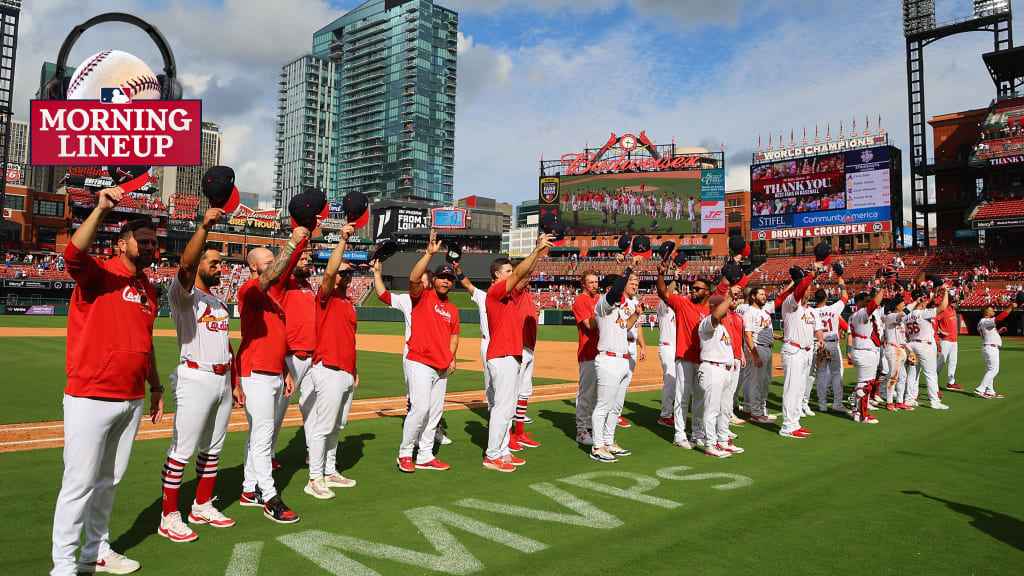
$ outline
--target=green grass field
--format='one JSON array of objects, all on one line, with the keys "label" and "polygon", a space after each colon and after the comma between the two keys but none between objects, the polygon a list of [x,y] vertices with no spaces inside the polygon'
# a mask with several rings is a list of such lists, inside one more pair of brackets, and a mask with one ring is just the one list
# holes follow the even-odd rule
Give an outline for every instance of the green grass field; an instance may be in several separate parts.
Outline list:
[{"label": "green grass field", "polygon": [[[454,443],[438,455],[453,465],[452,471],[402,475],[393,468],[402,419],[394,417],[352,422],[342,434],[341,467],[360,484],[330,501],[317,501],[302,493],[304,441],[300,429],[283,430],[278,448],[285,466],[274,475],[286,501],[304,517],[296,526],[280,526],[265,520],[258,509],[238,507],[244,433],[230,434],[221,461],[218,505],[239,522],[227,531],[198,527],[199,541],[175,545],[156,535],[160,502],[160,472],[168,440],[137,441],[127,474],[119,487],[110,530],[115,548],[142,562],[146,575],[405,574],[711,574],[1013,574],[1024,563],[1024,498],[1015,495],[1024,469],[1024,398],[1017,375],[1024,366],[1024,343],[1013,339],[1002,350],[1002,374],[996,386],[1009,397],[990,401],[947,391],[948,412],[920,409],[912,413],[879,414],[880,424],[872,427],[824,413],[802,422],[816,433],[808,440],[783,440],[775,427],[733,427],[747,453],[722,461],[670,446],[671,431],[657,426],[658,393],[628,394],[624,414],[636,424],[617,433],[617,441],[635,454],[613,465],[594,464],[573,442],[573,406],[567,401],[531,404],[532,432],[544,445],[525,454],[530,463],[514,474],[500,474],[480,468],[481,449],[486,440],[486,414],[481,411],[455,411],[445,414]],[[60,486],[60,449],[0,454],[4,517],[17,520],[0,528],[7,570],[12,574],[38,574],[47,572],[54,500]],[[26,371],[62,370],[62,343],[47,349],[36,338],[21,357],[4,350],[4,372],[27,363]],[[977,337],[961,340],[958,379],[966,388],[976,385],[983,370]],[[194,470],[190,465],[182,491],[183,504],[195,493]],[[781,381],[773,383],[769,404],[778,412]],[[24,380],[28,387],[49,395],[49,387]],[[8,403],[17,397],[8,384]]]}]

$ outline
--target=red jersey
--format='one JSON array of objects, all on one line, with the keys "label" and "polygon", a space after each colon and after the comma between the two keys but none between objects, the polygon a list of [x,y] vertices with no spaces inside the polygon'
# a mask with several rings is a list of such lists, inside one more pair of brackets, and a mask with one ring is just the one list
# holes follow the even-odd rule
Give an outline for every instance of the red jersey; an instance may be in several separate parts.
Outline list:
[{"label": "red jersey", "polygon": [[711,313],[707,304],[696,304],[691,299],[677,294],[672,294],[666,303],[675,312],[676,326],[676,358],[696,363],[700,363],[700,340],[697,330],[701,321]]},{"label": "red jersey", "polygon": [[319,362],[330,368],[339,369],[354,375],[356,368],[356,339],[357,317],[353,302],[337,288],[326,295],[321,288],[316,299],[316,332],[317,336],[313,358],[314,363]]},{"label": "red jersey", "polygon": [[[253,371],[271,374],[282,374],[285,369],[284,358],[288,350],[286,334],[285,313],[281,303],[284,293],[284,281],[280,280],[268,288],[267,293],[260,290],[258,277],[252,277],[238,289],[237,298],[241,319],[242,340],[238,350],[239,377],[249,377]],[[309,239],[303,239],[292,253],[291,258],[282,274],[283,278],[288,279]]]},{"label": "red jersey", "polygon": [[447,299],[441,301],[434,289],[426,289],[417,297],[412,298],[413,306],[411,317],[411,333],[408,343],[408,360],[418,362],[440,371],[446,370],[451,364],[453,357],[450,345],[450,337],[459,333],[460,323],[458,308]]},{"label": "red jersey", "polygon": [[577,296],[573,305],[573,312],[577,326],[578,334],[578,345],[577,356],[578,362],[591,361],[597,357],[597,351],[598,333],[596,327],[592,329],[588,326],[589,319],[595,315],[595,307],[600,294],[593,297],[584,292]]},{"label": "red jersey", "polygon": [[538,325],[538,310],[529,290],[525,290],[519,295],[520,313],[522,314],[523,330],[523,347],[532,350],[536,349]]},{"label": "red jersey", "polygon": [[730,311],[723,320],[725,327],[730,338],[735,360],[740,360],[742,356],[742,341],[744,329],[744,325],[742,316],[734,311]]},{"label": "red jersey", "polygon": [[317,313],[316,294],[306,279],[301,282],[290,276],[284,283],[283,288],[284,293],[282,301],[286,320],[286,339],[289,352],[313,352],[317,342]]},{"label": "red jersey", "polygon": [[486,357],[488,360],[507,356],[522,357],[524,331],[522,314],[520,310],[519,296],[522,292],[508,291],[508,280],[502,280],[495,283],[487,290],[486,305],[488,324],[490,335]]},{"label": "red jersey", "polygon": [[66,355],[67,383],[64,392],[70,396],[128,400],[142,399],[145,394],[144,384],[151,366],[153,349],[152,330],[157,308],[157,293],[143,272],[130,273],[118,257],[112,258],[102,264],[69,242],[64,252],[67,271],[76,283],[69,307]]},{"label": "red jersey", "polygon": [[955,310],[949,306],[938,314],[935,320],[937,327],[936,331],[940,339],[951,342],[957,342],[959,330],[958,320],[958,316]]}]

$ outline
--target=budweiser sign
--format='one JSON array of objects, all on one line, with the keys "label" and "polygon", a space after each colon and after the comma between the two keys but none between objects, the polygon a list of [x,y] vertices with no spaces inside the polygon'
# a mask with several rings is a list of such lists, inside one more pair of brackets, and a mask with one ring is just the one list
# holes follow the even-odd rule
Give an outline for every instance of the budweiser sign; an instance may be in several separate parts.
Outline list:
[{"label": "budweiser sign", "polygon": [[275,230],[280,227],[279,216],[279,211],[274,209],[268,210],[255,210],[243,204],[242,203],[228,221],[228,225],[239,226],[250,226],[259,228]]},{"label": "budweiser sign", "polygon": [[83,166],[136,165],[152,166],[167,165],[197,165],[201,163],[201,100],[132,100],[125,101],[67,100],[33,100],[30,107],[31,165]]},{"label": "budweiser sign", "polygon": [[647,157],[634,158],[624,157],[608,160],[594,160],[596,155],[588,153],[563,154],[561,161],[566,166],[565,175],[576,175],[627,172],[647,172],[670,171],[699,168],[701,158],[697,155],[691,155],[659,158]]}]

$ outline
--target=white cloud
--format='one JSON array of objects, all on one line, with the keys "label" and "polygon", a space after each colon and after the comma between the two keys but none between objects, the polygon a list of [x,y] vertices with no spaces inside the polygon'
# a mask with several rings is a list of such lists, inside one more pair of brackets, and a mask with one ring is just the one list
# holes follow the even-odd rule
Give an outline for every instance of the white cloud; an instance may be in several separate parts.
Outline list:
[{"label": "white cloud", "polygon": [[186,72],[178,76],[180,82],[185,90],[186,90],[194,97],[201,97],[206,91],[211,79],[213,78],[213,74],[197,74]]}]

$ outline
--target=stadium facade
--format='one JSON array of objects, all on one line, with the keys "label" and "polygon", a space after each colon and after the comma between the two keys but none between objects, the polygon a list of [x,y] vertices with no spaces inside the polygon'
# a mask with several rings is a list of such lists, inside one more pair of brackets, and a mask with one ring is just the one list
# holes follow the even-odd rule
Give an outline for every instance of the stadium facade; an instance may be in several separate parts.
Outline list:
[{"label": "stadium facade", "polygon": [[309,189],[323,190],[334,201],[351,191],[366,192],[373,200],[412,199],[438,204],[451,204],[453,197],[456,76],[458,14],[427,0],[369,0],[313,34],[312,51],[283,66],[280,80],[275,185],[275,205],[283,209],[293,195]]}]

